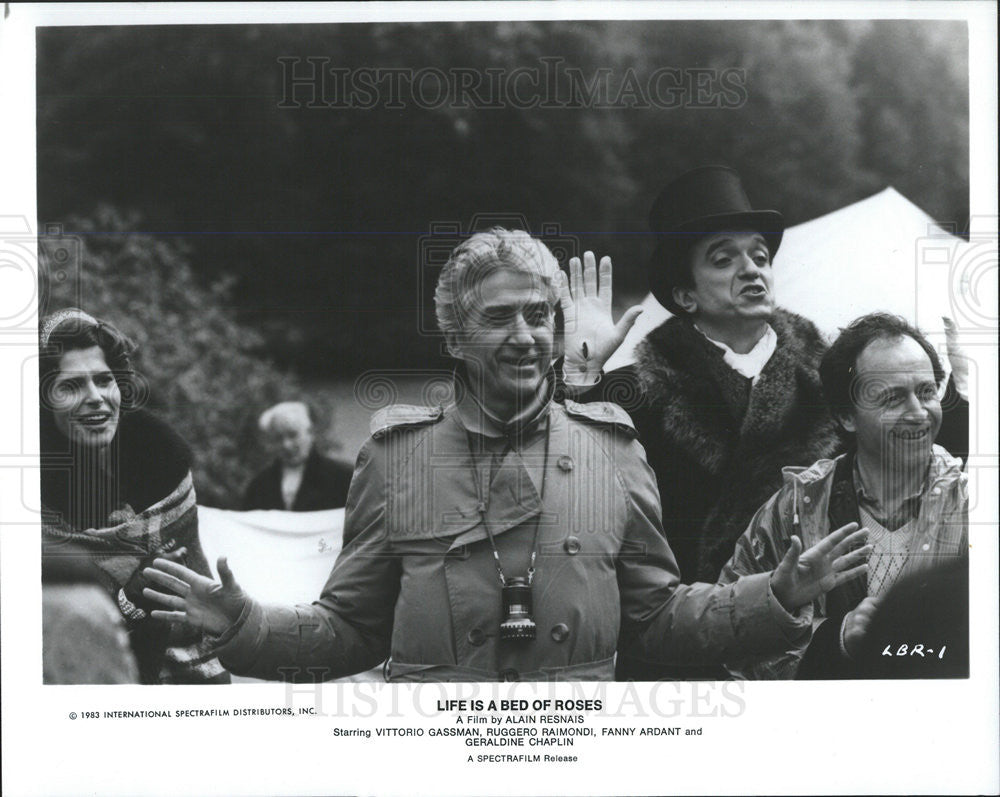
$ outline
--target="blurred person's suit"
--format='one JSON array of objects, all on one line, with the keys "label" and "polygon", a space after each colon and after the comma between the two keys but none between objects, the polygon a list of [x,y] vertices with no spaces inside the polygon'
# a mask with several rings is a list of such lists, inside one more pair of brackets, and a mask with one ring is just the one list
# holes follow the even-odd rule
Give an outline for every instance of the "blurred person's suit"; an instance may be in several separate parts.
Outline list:
[{"label": "blurred person's suit", "polygon": [[290,507],[286,507],[282,494],[282,464],[277,459],[254,477],[245,491],[242,508],[246,510],[263,509],[289,509],[293,511],[312,511],[344,507],[353,471],[350,465],[325,457],[314,448],[310,452],[304,468],[301,484]]}]

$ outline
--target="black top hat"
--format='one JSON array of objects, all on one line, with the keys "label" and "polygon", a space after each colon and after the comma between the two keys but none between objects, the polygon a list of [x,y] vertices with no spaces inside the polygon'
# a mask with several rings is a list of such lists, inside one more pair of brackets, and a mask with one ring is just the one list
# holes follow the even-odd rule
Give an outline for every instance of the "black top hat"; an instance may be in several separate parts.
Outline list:
[{"label": "black top hat", "polygon": [[784,218],[776,210],[754,210],[743,187],[739,174],[727,166],[713,165],[697,168],[684,173],[667,185],[654,202],[649,215],[649,227],[658,237],[656,249],[649,263],[649,283],[653,294],[662,305],[676,314],[681,312],[672,297],[673,288],[685,280],[688,267],[686,256],[691,245],[704,236],[725,231],[753,230],[765,237],[772,259],[780,245],[784,230]]}]

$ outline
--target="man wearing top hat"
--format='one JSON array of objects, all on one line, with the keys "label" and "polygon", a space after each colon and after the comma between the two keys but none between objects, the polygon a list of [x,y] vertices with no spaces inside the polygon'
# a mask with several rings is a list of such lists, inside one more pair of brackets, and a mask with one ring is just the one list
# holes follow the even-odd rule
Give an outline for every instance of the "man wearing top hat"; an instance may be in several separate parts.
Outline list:
[{"label": "man wearing top hat", "polygon": [[[685,582],[703,577],[714,580],[753,513],[780,485],[780,467],[794,463],[807,464],[832,454],[839,446],[838,431],[822,400],[817,365],[827,345],[813,322],[775,306],[772,259],[781,242],[785,222],[778,211],[753,209],[736,172],[720,165],[691,170],[670,183],[655,201],[650,214],[650,228],[659,235],[649,271],[651,293],[674,316],[652,332],[635,348],[636,363],[608,374],[582,398],[616,401],[632,415],[659,486],[665,531]],[[576,345],[567,338],[567,380],[574,378]]]},{"label": "man wearing top hat", "polygon": [[[617,402],[630,413],[657,479],[663,514],[663,526],[684,582],[715,581],[754,512],[781,486],[784,465],[805,466],[843,451],[844,442],[824,402],[818,368],[828,344],[810,320],[776,306],[772,262],[783,237],[784,221],[779,211],[753,209],[736,171],[724,166],[707,166],[684,173],[665,187],[652,206],[648,223],[659,239],[649,266],[650,289],[658,301],[674,315],[637,345],[634,364],[600,377],[600,367],[618,344],[637,313],[633,307],[613,329],[609,315],[599,324],[593,295],[602,294],[602,304],[610,307],[610,260],[602,259],[599,285],[592,253],[571,263],[571,284],[562,303],[567,316],[565,379],[570,386],[601,380],[591,389],[575,388],[579,401],[602,400]],[[646,680],[668,677],[723,677],[721,672],[667,670],[620,655],[618,677]]]}]

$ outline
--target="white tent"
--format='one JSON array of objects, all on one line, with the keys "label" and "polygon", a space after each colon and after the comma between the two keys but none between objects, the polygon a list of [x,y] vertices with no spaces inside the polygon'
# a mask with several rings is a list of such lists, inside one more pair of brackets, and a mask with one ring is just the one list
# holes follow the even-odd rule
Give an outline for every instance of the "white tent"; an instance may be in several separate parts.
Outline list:
[{"label": "white tent", "polygon": [[[890,187],[871,197],[821,217],[787,229],[774,263],[775,289],[778,305],[811,319],[831,340],[841,327],[865,313],[880,310],[898,313],[917,325],[943,352],[944,334],[942,316],[952,317],[961,328],[966,322],[966,310],[974,305],[973,286],[969,284],[970,270],[961,264],[974,255],[971,245],[937,227],[926,213]],[[635,344],[670,315],[650,294],[642,303],[645,310],[624,343],[607,364],[606,371],[632,362]]]}]

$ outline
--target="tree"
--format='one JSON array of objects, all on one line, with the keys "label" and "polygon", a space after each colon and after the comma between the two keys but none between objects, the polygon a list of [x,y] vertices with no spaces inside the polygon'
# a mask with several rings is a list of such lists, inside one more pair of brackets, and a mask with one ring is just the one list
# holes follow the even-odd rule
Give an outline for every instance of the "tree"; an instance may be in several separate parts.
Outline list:
[{"label": "tree", "polygon": [[[476,213],[523,213],[532,227],[551,221],[577,236],[577,246],[613,255],[619,294],[646,292],[645,264],[653,247],[645,219],[653,198],[668,180],[694,165],[723,162],[740,170],[753,203],[781,210],[791,225],[835,210],[892,184],[937,219],[961,221],[968,212],[968,38],[964,24],[938,21],[588,21],[43,28],[38,31],[38,180],[40,221],[62,221],[99,201],[141,212],[146,231],[186,242],[193,274],[204,286],[224,275],[236,278],[230,294],[236,319],[260,332],[268,354],[308,376],[356,373],[364,368],[441,365],[440,338],[414,332],[429,328],[431,273],[423,259],[422,240],[435,222],[467,223]],[[538,107],[505,100],[497,106],[405,101],[401,107],[311,104],[308,87],[286,103],[284,58],[297,59],[296,74],[308,72],[310,56],[326,59],[319,69],[428,71],[511,75],[519,69],[540,70],[553,59],[590,81],[607,72],[613,98],[631,73],[643,88],[660,68],[713,80],[726,71],[742,76],[736,103],[706,107],[689,85],[678,107],[582,102],[573,107]]]}]

